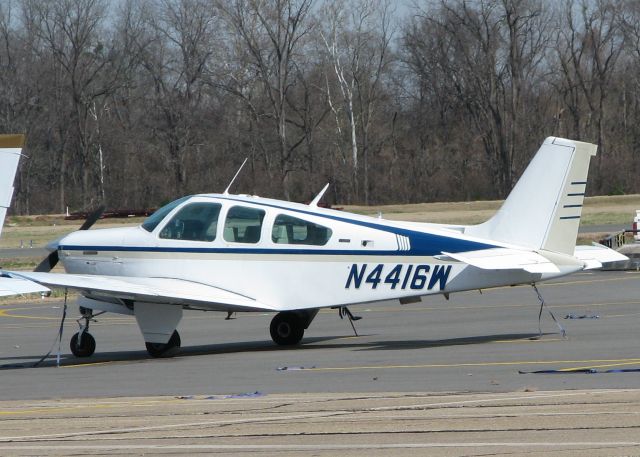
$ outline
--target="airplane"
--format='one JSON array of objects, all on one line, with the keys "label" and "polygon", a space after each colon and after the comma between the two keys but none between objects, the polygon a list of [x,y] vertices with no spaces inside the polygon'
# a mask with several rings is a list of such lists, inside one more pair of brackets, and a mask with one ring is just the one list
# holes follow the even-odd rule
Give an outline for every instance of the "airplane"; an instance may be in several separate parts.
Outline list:
[{"label": "airplane", "polygon": [[[551,136],[546,139],[497,213],[489,220],[478,225],[453,225],[396,221],[319,207],[327,186],[307,205],[249,195],[229,194],[230,185],[222,194],[200,194],[180,198],[157,210],[139,226],[76,231],[50,244],[51,253],[34,272],[4,272],[8,276],[36,282],[44,286],[79,291],[80,329],[71,339],[70,350],[77,357],[89,357],[95,352],[96,342],[88,330],[96,311],[133,315],[142,333],[148,353],[154,357],[170,357],[178,352],[182,342],[176,329],[185,310],[217,311],[226,313],[255,312],[275,312],[269,328],[274,343],[287,346],[299,344],[320,308],[338,308],[352,317],[346,306],[395,299],[403,303],[419,302],[422,296],[488,288],[541,282],[584,270],[602,267],[602,262],[627,259],[619,253],[599,245],[575,249],[590,160],[596,153],[596,145]],[[67,273],[49,272],[60,259]]]},{"label": "airplane", "polygon": [[[2,231],[7,212],[11,202],[14,190],[13,184],[18,167],[25,138],[23,134],[0,134],[0,234]],[[4,296],[40,292],[48,290],[38,284],[18,278],[12,278],[4,277],[0,283],[0,296]]]}]

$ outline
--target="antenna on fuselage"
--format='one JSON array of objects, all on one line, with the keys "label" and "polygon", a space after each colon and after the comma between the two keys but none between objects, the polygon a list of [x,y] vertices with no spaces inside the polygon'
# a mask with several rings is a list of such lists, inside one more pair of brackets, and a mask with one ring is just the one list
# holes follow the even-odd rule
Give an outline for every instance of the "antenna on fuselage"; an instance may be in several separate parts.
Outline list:
[{"label": "antenna on fuselage", "polygon": [[330,184],[331,183],[327,183],[324,187],[318,194],[309,204],[309,206],[318,206],[318,204],[321,199],[325,193],[328,188]]},{"label": "antenna on fuselage", "polygon": [[229,194],[229,190],[232,185],[239,174],[246,163],[248,159],[249,158],[245,158],[245,159],[239,168],[229,184],[223,193],[223,195],[227,195]]}]

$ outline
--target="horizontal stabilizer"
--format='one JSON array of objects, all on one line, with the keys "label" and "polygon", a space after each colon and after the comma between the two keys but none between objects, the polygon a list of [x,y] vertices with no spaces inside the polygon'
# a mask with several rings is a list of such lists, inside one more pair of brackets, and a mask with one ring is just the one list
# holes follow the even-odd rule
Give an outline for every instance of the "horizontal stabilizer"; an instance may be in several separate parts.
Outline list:
[{"label": "horizontal stabilizer", "polygon": [[488,270],[522,270],[532,273],[557,273],[560,271],[555,264],[536,252],[531,251],[503,248],[490,249],[457,253],[442,253],[454,259],[481,269]]},{"label": "horizontal stabilizer", "polygon": [[48,288],[29,280],[10,277],[0,277],[0,296],[7,296],[35,293],[50,292]]},{"label": "horizontal stabilizer", "polygon": [[76,290],[84,295],[162,304],[201,306],[211,310],[230,311],[272,311],[276,309],[251,298],[212,286],[190,281],[171,278],[157,278],[87,275],[26,272],[8,272],[12,277],[30,280],[48,286]]},{"label": "horizontal stabilizer", "polygon": [[580,260],[584,261],[586,265],[585,269],[596,269],[601,268],[603,263],[622,261],[630,260],[628,257],[599,243],[592,243],[592,245],[579,245],[575,247],[574,256]]}]

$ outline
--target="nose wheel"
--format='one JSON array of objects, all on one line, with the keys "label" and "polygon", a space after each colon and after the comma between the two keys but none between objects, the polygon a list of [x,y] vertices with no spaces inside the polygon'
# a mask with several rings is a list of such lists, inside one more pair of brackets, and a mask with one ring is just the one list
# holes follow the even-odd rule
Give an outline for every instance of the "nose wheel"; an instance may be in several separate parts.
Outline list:
[{"label": "nose wheel", "polygon": [[95,352],[96,344],[94,337],[88,332],[90,322],[94,319],[93,310],[86,308],[80,307],[81,317],[77,320],[80,330],[72,336],[70,343],[70,349],[73,355],[77,357],[89,357]]},{"label": "nose wheel", "polygon": [[75,333],[71,339],[70,344],[70,348],[73,355],[77,357],[87,357],[91,356],[95,352],[96,344],[94,337],[89,333],[85,331],[84,333],[79,332]]}]

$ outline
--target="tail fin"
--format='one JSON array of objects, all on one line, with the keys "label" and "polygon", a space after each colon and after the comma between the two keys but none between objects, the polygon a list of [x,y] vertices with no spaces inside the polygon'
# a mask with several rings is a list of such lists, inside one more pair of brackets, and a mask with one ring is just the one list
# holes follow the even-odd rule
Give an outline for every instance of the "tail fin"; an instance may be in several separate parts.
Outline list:
[{"label": "tail fin", "polygon": [[553,137],[549,137],[544,142],[498,212],[488,221],[480,225],[468,227],[464,232],[471,235],[536,249],[541,249],[573,255],[578,231],[584,197],[590,158],[596,154],[597,146],[592,144]]},{"label": "tail fin", "polygon": [[14,189],[13,185],[24,141],[24,135],[18,134],[0,135],[0,233],[3,226],[7,210],[10,205]]}]

